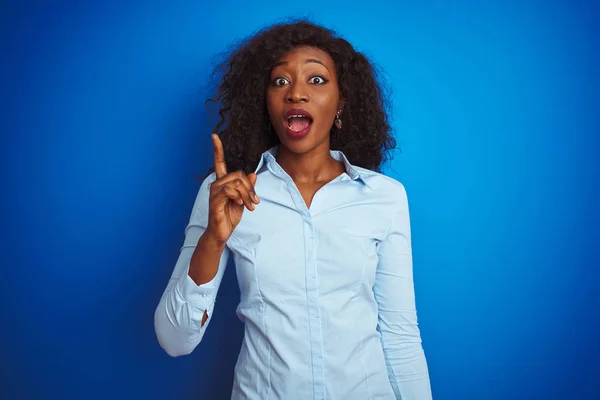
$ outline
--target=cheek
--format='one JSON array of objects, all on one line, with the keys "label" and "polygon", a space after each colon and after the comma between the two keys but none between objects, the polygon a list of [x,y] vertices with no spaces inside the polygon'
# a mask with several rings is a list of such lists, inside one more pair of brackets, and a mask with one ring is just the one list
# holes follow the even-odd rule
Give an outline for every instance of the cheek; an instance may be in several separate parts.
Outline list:
[{"label": "cheek", "polygon": [[336,108],[339,100],[339,91],[335,83],[329,83],[327,88],[322,88],[317,94],[316,92],[314,100],[318,101],[322,106],[332,108]]},{"label": "cheek", "polygon": [[273,101],[273,97],[271,94],[267,93],[266,98],[266,106],[270,117],[271,117],[276,114],[275,106],[275,102]]},{"label": "cheek", "polygon": [[329,93],[318,97],[312,101],[319,107],[320,113],[322,117],[326,117],[327,121],[330,116],[332,121],[337,110],[338,102],[339,98],[336,93]]}]

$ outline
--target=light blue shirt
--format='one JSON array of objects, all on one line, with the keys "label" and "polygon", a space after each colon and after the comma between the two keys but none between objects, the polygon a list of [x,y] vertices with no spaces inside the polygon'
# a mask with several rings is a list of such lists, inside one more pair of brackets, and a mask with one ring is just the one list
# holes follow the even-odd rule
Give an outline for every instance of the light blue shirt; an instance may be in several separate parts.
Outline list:
[{"label": "light blue shirt", "polygon": [[[275,160],[279,146],[274,146],[263,154],[256,169],[257,181],[255,189],[261,201],[253,212],[245,210],[222,255],[217,273],[212,281],[198,286],[188,275],[189,263],[197,242],[207,227],[209,186],[217,178],[214,172],[205,179],[199,190],[185,234],[185,240],[173,272],[155,313],[155,330],[161,347],[172,357],[190,354],[201,341],[210,323],[217,293],[229,256],[233,255],[241,294],[236,314],[245,325],[244,339],[235,369],[232,399],[275,400],[432,399],[429,376],[416,315],[408,202],[404,186],[397,180],[367,169],[351,165],[342,152],[331,150],[331,156],[345,164],[345,171],[316,192],[309,209],[292,179]],[[203,327],[201,323],[205,309],[209,317]]]}]

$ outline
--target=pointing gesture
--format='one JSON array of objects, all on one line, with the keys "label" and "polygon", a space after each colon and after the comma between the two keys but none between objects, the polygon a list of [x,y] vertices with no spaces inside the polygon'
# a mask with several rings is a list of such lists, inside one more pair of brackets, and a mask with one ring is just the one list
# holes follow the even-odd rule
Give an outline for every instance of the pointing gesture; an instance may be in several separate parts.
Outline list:
[{"label": "pointing gesture", "polygon": [[211,135],[213,141],[214,151],[214,166],[216,174],[217,179],[221,178],[227,175],[227,170],[225,161],[224,156],[224,152],[221,140],[215,133]]},{"label": "pointing gesture", "polygon": [[210,185],[209,206],[209,217],[207,231],[219,244],[225,244],[240,221],[245,208],[254,211],[255,207],[260,201],[255,192],[254,187],[258,176],[254,172],[247,175],[242,170],[229,173],[227,171],[222,143],[218,135],[213,134],[212,139],[214,147],[214,167],[216,175],[216,180]]}]

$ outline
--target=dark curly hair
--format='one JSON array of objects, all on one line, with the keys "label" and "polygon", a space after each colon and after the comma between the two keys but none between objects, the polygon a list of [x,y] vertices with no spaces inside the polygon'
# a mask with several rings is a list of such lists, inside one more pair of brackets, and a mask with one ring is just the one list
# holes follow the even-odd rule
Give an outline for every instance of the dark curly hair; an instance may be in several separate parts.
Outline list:
[{"label": "dark curly hair", "polygon": [[[219,135],[223,144],[225,159],[229,172],[242,169],[246,174],[254,171],[262,153],[280,142],[271,124],[266,105],[266,92],[272,67],[285,53],[298,46],[312,46],[327,52],[335,63],[340,95],[345,101],[342,130],[331,128],[330,145],[331,150],[341,150],[352,164],[379,172],[382,162],[391,158],[390,153],[396,146],[386,112],[389,108],[387,97],[383,92],[384,86],[376,69],[366,57],[333,31],[303,19],[270,26],[239,43],[215,69],[212,76],[219,85],[215,97],[208,99],[206,103],[220,103],[219,115],[220,119],[213,132]],[[215,170],[211,166],[207,175]]]}]

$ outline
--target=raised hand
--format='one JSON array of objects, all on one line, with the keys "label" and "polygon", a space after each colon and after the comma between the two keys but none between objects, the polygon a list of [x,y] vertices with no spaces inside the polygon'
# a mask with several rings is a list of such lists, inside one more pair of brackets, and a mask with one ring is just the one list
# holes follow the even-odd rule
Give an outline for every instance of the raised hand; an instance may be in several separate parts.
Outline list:
[{"label": "raised hand", "polygon": [[247,175],[242,170],[229,173],[227,171],[222,143],[218,135],[214,134],[212,136],[214,148],[214,166],[216,174],[216,180],[210,185],[209,206],[209,217],[208,221],[207,232],[217,243],[224,245],[227,241],[240,221],[245,208],[254,211],[255,207],[260,201],[254,190],[257,178],[256,173],[251,173]]}]

